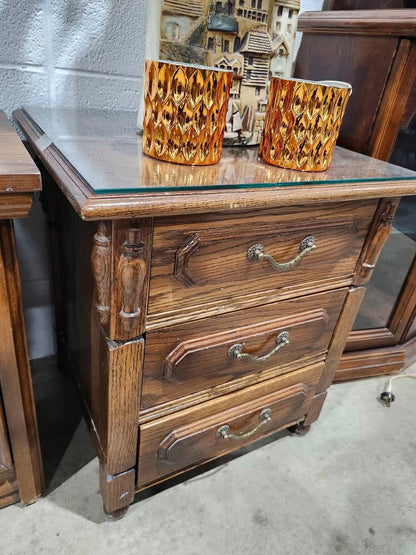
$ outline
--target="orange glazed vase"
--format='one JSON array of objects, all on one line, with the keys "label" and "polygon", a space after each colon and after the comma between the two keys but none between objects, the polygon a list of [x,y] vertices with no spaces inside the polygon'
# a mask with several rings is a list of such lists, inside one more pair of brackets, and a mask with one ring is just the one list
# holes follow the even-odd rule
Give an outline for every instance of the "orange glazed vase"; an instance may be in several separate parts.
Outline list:
[{"label": "orange glazed vase", "polygon": [[330,164],[349,97],[352,89],[348,83],[334,81],[316,82],[292,79],[274,78],[271,81],[263,133],[259,153],[261,159],[270,164],[284,168],[305,171],[322,171],[327,170]]},{"label": "orange glazed vase", "polygon": [[217,163],[221,159],[223,137],[225,130],[229,96],[232,80],[232,72],[215,68],[157,60],[147,60],[145,64],[145,98],[143,128],[143,152],[151,157],[165,161],[190,165],[208,165]]}]

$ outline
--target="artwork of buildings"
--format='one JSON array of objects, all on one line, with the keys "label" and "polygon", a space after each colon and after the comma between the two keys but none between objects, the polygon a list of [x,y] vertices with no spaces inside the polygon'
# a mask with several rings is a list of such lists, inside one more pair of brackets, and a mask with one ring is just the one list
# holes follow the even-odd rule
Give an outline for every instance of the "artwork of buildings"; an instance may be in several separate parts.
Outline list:
[{"label": "artwork of buildings", "polygon": [[227,130],[225,136],[225,145],[250,145],[259,143],[264,122],[269,80],[271,76],[291,76],[293,50],[300,0],[162,0],[160,34],[160,58],[165,59],[219,67],[231,70],[234,75],[227,118]]}]

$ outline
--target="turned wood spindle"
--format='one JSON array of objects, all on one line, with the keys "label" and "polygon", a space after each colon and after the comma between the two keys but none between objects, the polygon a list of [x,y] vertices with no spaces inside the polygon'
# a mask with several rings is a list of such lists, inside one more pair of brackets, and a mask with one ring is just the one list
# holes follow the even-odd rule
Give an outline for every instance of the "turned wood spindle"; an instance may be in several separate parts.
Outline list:
[{"label": "turned wood spindle", "polygon": [[111,243],[108,223],[104,222],[99,222],[97,232],[94,236],[94,244],[91,255],[91,264],[96,286],[96,297],[95,308],[99,315],[100,322],[105,325],[108,321],[110,310],[110,280],[111,274],[110,268],[111,262]]},{"label": "turned wood spindle", "polygon": [[126,240],[123,244],[119,262],[117,274],[121,289],[121,309],[119,313],[125,331],[129,332],[133,331],[141,314],[140,301],[146,273],[146,264],[143,258],[143,249],[144,245],[140,238],[140,229],[134,228],[128,228],[126,235]]}]

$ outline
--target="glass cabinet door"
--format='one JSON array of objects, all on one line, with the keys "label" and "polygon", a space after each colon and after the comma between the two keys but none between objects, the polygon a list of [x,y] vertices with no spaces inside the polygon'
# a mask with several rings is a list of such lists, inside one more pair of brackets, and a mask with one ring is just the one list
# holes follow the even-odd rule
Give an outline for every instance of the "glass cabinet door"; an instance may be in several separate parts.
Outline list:
[{"label": "glass cabinet door", "polygon": [[416,199],[412,197],[406,197],[401,200],[393,225],[390,237],[383,248],[372,277],[368,286],[358,315],[352,330],[359,330],[375,328],[384,328],[388,327],[389,320],[413,262],[416,254]]},{"label": "glass cabinet door", "polygon": [[[401,295],[407,285],[407,279],[412,268],[416,263],[416,197],[403,197],[400,203],[394,220],[391,234],[382,251],[366,291],[360,310],[353,327],[353,331],[389,328]],[[389,162],[412,169],[416,171],[416,117],[412,121],[407,129],[400,132]],[[414,323],[411,328],[415,328]]]}]

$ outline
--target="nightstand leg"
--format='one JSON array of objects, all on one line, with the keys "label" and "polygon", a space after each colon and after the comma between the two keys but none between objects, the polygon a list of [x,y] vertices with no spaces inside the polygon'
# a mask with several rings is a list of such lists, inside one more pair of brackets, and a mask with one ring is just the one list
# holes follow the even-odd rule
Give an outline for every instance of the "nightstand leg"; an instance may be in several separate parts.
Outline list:
[{"label": "nightstand leg", "polygon": [[125,472],[115,475],[106,474],[102,465],[100,463],[100,489],[103,499],[103,503],[104,511],[110,519],[117,520],[123,517],[127,512],[129,505],[134,501],[135,481],[135,469],[133,468]]},{"label": "nightstand leg", "polygon": [[296,424],[287,428],[287,430],[290,434],[295,435],[303,436],[307,434],[310,430],[311,425],[306,425],[302,422],[297,424]]},{"label": "nightstand leg", "polygon": [[94,316],[92,320],[91,344],[93,345],[91,363],[91,389],[93,393],[90,409],[93,430],[101,462],[100,467],[100,489],[102,494],[105,512],[112,518],[121,518],[134,497],[137,453],[140,388],[144,342],[142,338],[119,344],[107,338]]},{"label": "nightstand leg", "polygon": [[315,395],[312,400],[311,405],[307,414],[305,420],[286,429],[292,434],[304,436],[310,431],[311,424],[317,420],[319,416],[324,402],[327,394],[327,390],[323,392]]},{"label": "nightstand leg", "polygon": [[327,395],[327,391],[324,391],[318,394],[313,397],[311,405],[307,415],[302,425],[305,427],[310,427],[311,424],[317,420],[321,412],[322,407],[324,402]]}]

